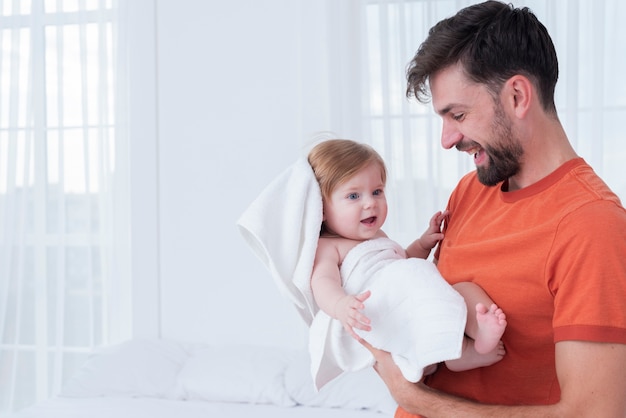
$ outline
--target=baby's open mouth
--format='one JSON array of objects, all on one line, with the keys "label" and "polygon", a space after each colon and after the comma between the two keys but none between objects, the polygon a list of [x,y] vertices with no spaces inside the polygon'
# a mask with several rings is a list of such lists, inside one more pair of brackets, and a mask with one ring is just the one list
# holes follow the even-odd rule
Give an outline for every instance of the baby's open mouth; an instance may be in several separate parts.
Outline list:
[{"label": "baby's open mouth", "polygon": [[370,225],[374,223],[375,223],[376,219],[375,215],[374,217],[370,217],[363,220],[361,222],[365,224]]}]

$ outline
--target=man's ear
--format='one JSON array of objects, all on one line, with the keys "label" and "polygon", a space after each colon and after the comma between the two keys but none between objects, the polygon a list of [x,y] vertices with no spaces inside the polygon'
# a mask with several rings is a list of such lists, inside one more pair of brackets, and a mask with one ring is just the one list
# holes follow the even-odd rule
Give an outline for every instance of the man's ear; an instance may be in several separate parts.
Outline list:
[{"label": "man's ear", "polygon": [[506,82],[503,89],[504,94],[503,99],[508,105],[513,114],[519,118],[524,118],[528,111],[532,102],[535,98],[535,91],[532,82],[526,77],[522,75],[515,75]]}]

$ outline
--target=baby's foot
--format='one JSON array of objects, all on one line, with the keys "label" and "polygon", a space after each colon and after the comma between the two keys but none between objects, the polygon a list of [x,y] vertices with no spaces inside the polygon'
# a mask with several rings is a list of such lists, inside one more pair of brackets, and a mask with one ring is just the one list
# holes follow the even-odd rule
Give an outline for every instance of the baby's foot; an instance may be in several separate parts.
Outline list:
[{"label": "baby's foot", "polygon": [[477,333],[474,339],[475,341],[474,345],[477,352],[483,354],[491,352],[498,344],[503,334],[507,324],[506,316],[500,308],[496,304],[492,304],[489,309],[481,303],[476,304],[476,315],[478,328]]}]

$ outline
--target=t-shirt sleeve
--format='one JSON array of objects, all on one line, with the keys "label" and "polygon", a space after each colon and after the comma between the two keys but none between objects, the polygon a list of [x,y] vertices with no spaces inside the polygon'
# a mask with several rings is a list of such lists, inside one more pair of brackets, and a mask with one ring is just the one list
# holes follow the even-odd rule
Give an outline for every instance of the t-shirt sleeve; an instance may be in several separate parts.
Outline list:
[{"label": "t-shirt sleeve", "polygon": [[[565,217],[558,228],[546,267],[550,290],[554,296],[554,310],[553,325],[555,342],[569,340],[610,342],[626,344],[626,310],[623,306],[626,302],[626,211],[614,202],[606,201],[596,201],[585,205]],[[528,309],[533,309],[531,300]]]}]

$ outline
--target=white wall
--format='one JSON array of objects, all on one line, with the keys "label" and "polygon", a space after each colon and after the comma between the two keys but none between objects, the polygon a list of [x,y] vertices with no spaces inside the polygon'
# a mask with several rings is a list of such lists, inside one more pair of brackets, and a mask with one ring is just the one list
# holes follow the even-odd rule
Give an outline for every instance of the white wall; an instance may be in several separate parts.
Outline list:
[{"label": "white wall", "polygon": [[[244,0],[236,2],[181,0],[143,0],[134,12],[144,40],[134,47],[142,57],[135,56],[133,98],[134,119],[131,162],[133,173],[133,258],[135,312],[134,331],[135,336],[155,335],[183,340],[223,343],[254,342],[261,344],[300,347],[306,343],[306,329],[292,306],[280,295],[269,274],[244,243],[235,226],[237,218],[268,183],[303,153],[313,130],[332,130],[329,103],[329,74],[324,51],[328,43],[326,31],[326,0]],[[147,108],[142,98],[144,92],[155,99]]]},{"label": "white wall", "polygon": [[[277,291],[268,273],[239,237],[234,222],[261,189],[301,153],[312,131],[330,130],[349,138],[360,139],[359,120],[347,118],[348,109],[358,108],[360,75],[358,49],[350,47],[351,36],[359,29],[348,27],[361,19],[344,18],[356,0],[241,0],[236,2],[207,0],[134,0],[129,3],[133,33],[130,58],[131,72],[132,237],[134,336],[158,335],[188,340],[294,345],[304,345],[306,333],[295,312]],[[329,22],[342,22],[329,30]],[[613,185],[624,196],[624,187]],[[566,88],[563,80],[556,90]]]}]

